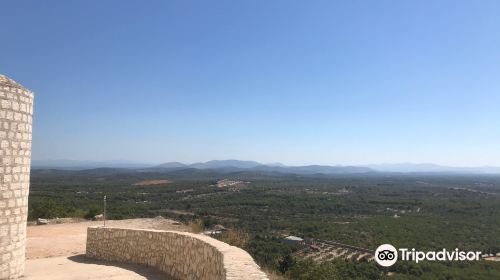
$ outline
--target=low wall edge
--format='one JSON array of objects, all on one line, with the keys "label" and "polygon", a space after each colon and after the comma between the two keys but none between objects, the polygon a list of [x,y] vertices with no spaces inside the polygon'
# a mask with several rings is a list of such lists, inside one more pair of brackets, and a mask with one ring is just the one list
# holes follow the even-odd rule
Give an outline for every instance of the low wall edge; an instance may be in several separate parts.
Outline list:
[{"label": "low wall edge", "polygon": [[215,239],[208,236],[186,232],[142,229],[134,229],[107,227],[88,227],[87,232],[86,257],[97,259],[140,264],[157,268],[175,279],[200,279],[214,280],[218,279],[243,280],[268,280],[267,276],[254,261],[246,251]]}]

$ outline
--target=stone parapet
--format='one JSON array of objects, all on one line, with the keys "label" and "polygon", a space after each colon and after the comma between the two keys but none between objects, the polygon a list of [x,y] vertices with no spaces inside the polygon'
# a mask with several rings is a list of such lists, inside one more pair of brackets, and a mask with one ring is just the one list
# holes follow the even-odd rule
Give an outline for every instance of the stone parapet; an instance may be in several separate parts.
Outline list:
[{"label": "stone parapet", "polygon": [[183,232],[152,230],[144,230],[113,228],[89,227],[87,233],[86,255],[91,258],[112,261],[141,264],[157,268],[174,279],[211,280],[225,279],[238,280],[267,280],[267,277],[246,251],[204,235]]}]

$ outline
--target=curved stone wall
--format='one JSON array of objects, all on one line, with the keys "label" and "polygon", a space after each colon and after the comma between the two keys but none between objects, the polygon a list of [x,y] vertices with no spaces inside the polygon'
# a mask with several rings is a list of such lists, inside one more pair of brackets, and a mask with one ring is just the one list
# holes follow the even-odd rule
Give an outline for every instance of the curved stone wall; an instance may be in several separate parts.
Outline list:
[{"label": "curved stone wall", "polygon": [[95,227],[89,227],[87,233],[86,255],[91,258],[114,261],[142,264],[157,268],[175,279],[190,279],[217,280],[222,279],[261,280],[268,279],[246,251],[203,235],[184,232],[151,230],[143,230]]},{"label": "curved stone wall", "polygon": [[29,185],[31,157],[31,146],[33,93],[5,76],[0,75],[0,279],[18,279],[24,272],[26,227]]}]

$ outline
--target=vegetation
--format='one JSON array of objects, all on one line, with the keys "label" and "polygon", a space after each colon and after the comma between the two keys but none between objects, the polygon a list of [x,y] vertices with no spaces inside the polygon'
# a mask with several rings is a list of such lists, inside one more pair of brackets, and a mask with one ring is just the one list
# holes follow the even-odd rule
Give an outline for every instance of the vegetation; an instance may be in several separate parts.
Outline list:
[{"label": "vegetation", "polygon": [[341,259],[337,259],[333,261],[322,263],[317,263],[310,261],[300,261],[287,272],[287,276],[291,279],[309,280],[352,279],[365,279],[369,280],[376,279],[383,279],[384,277],[383,271],[377,267],[375,263],[347,261]]},{"label": "vegetation", "polygon": [[[281,237],[289,234],[309,238],[332,240],[374,250],[379,244],[390,243],[397,247],[416,248],[420,250],[450,249],[475,250],[491,253],[500,252],[500,176],[393,175],[309,176],[284,175],[268,173],[220,173],[198,170],[184,170],[172,172],[149,172],[129,170],[98,169],[81,171],[34,170],[32,174],[29,219],[92,215],[101,209],[102,197],[107,194],[108,218],[115,219],[142,217],[167,216],[193,225],[200,231],[219,223],[232,230],[220,236],[221,240],[243,247],[265,268],[290,279],[417,279],[500,279],[500,264],[495,262],[412,263],[399,262],[388,270],[383,270],[372,262],[360,262],[337,260],[320,264],[290,258],[297,247],[282,244]],[[225,178],[252,182],[237,188],[216,188],[216,180]],[[173,181],[169,184],[149,186],[133,186],[139,181],[161,179]]]}]

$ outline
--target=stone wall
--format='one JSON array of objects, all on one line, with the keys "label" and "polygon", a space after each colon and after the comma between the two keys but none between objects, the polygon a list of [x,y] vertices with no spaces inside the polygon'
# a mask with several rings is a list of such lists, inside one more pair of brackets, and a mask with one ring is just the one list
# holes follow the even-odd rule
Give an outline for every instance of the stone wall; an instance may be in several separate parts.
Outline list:
[{"label": "stone wall", "polygon": [[6,77],[0,74],[0,279],[16,279],[24,273],[26,226],[31,157],[33,93]]},{"label": "stone wall", "polygon": [[184,232],[151,230],[142,230],[96,227],[89,227],[87,233],[86,255],[91,258],[114,261],[142,264],[156,268],[176,279],[198,279],[209,280],[228,279],[255,280],[268,279],[246,251],[219,241],[208,236]]}]

